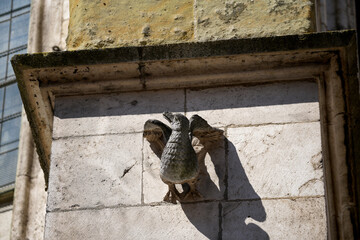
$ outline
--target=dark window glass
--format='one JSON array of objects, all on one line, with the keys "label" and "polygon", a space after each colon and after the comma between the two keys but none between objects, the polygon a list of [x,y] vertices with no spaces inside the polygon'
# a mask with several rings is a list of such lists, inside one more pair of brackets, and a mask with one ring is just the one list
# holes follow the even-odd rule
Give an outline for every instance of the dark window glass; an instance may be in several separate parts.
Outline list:
[{"label": "dark window glass", "polygon": [[3,56],[5,57],[0,57],[0,81],[3,81],[5,78],[7,63],[7,56]]},{"label": "dark window glass", "polygon": [[2,113],[4,100],[4,88],[0,88],[0,113]]},{"label": "dark window glass", "polygon": [[12,22],[11,29],[10,48],[16,48],[27,44],[28,33],[29,21],[29,13],[12,18]]},{"label": "dark window glass", "polygon": [[19,141],[17,140],[14,141],[7,144],[3,145],[0,146],[0,154],[4,154],[3,153],[15,150],[18,148]]},{"label": "dark window glass", "polygon": [[1,143],[1,145],[4,145],[12,143],[18,140],[19,139],[20,123],[21,118],[19,117],[9,120],[6,121],[2,123]]},{"label": "dark window glass", "polygon": [[9,21],[5,21],[0,23],[0,52],[3,52],[8,50],[9,36],[9,31],[10,23]]},{"label": "dark window glass", "polygon": [[11,57],[16,54],[26,53],[27,46],[30,8],[30,0],[0,0],[0,188],[8,185],[14,183],[16,170],[20,128],[22,104],[13,70],[10,61]]},{"label": "dark window glass", "polygon": [[3,115],[4,118],[17,113],[20,112],[21,112],[21,108],[22,104],[18,88],[16,83],[11,85],[10,85],[5,88],[5,101]]},{"label": "dark window glass", "polygon": [[5,13],[10,12],[11,8],[11,0],[0,0],[0,14],[4,14]]},{"label": "dark window glass", "polygon": [[14,9],[22,8],[29,5],[31,1],[29,0],[13,0],[13,9],[16,10]]},{"label": "dark window glass", "polygon": [[1,170],[0,178],[0,182],[3,186],[8,185],[15,182],[16,171],[17,157],[18,150],[13,150],[15,151],[6,152],[2,154],[0,154],[0,172]]}]

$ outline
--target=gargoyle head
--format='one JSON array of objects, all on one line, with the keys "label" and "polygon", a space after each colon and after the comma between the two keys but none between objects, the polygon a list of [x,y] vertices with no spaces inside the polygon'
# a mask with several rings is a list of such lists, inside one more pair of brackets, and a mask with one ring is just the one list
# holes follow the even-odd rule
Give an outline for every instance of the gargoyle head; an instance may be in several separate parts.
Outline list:
[{"label": "gargoyle head", "polygon": [[175,131],[181,131],[185,129],[189,130],[189,121],[184,115],[180,114],[174,114],[170,112],[164,112],[163,115],[165,119],[169,121],[171,125],[171,129]]}]

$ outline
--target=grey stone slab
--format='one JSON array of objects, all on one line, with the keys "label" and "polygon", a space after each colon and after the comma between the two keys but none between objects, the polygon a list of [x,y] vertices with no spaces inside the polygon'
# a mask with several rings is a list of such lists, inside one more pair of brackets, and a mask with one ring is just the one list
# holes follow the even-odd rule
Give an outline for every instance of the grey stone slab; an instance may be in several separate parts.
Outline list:
[{"label": "grey stone slab", "polygon": [[121,204],[141,204],[141,199],[142,139],[142,134],[133,134],[94,136],[61,139],[53,141],[52,148],[52,159],[50,172],[47,209],[51,211],[55,209],[66,209],[81,208],[103,206],[111,206]]},{"label": "grey stone slab", "polygon": [[321,145],[320,122],[314,122],[312,123],[306,123],[275,125],[270,125],[253,127],[231,128],[227,129],[228,142],[228,193],[229,199],[245,199],[274,198],[294,196],[315,196],[324,194],[323,171]]},{"label": "grey stone slab", "polygon": [[234,125],[251,125],[271,123],[297,122],[312,121],[319,120],[320,116],[319,111],[317,83],[313,82],[296,82],[266,84],[253,86],[234,86],[218,88],[211,88],[200,90],[187,90],[186,101],[187,115],[198,114],[208,121],[212,125],[220,127]]},{"label": "grey stone slab", "polygon": [[308,198],[286,199],[246,201],[225,203],[223,207],[223,216],[222,227],[223,239],[242,239],[246,240],[259,239],[306,239],[311,240],[326,239],[327,235],[326,218],[325,201],[323,197],[318,198]]},{"label": "grey stone slab", "polygon": [[84,239],[105,239],[109,240],[116,239],[128,240],[139,239],[153,240],[162,239],[172,239],[176,240],[191,239],[217,239],[219,230],[219,209],[217,203],[203,203],[199,204],[151,206],[110,208],[110,209],[73,211],[63,212],[52,212],[47,214],[46,223],[45,239],[71,240]]},{"label": "grey stone slab", "polygon": [[[223,199],[225,188],[224,180],[226,171],[225,162],[225,153],[224,142],[220,141],[218,145],[214,146],[211,150],[201,155],[202,155],[200,162],[201,170],[199,176],[199,180],[197,183],[197,188],[203,198],[197,200],[218,200]],[[160,160],[151,149],[148,142],[145,139],[143,148],[144,154],[143,188],[144,200],[145,203],[162,202],[164,197],[167,192],[168,188],[166,184],[164,184],[160,178]],[[200,151],[201,146],[196,146],[194,151]],[[181,190],[180,186],[179,190]]]},{"label": "grey stone slab", "polygon": [[184,90],[165,90],[163,91],[155,91],[133,92],[117,94],[83,96],[67,97],[57,98],[55,104],[54,123],[53,138],[68,136],[91,135],[113,133],[127,133],[143,131],[143,127],[146,120],[153,118],[166,122],[161,113],[165,111],[178,112],[184,112]]}]

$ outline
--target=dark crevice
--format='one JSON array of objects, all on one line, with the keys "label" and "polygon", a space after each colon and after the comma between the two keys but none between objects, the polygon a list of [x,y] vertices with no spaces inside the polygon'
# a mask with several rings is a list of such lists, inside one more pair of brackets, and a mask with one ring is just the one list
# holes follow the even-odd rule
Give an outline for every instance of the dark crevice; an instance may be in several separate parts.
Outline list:
[{"label": "dark crevice", "polygon": [[123,175],[119,178],[122,178],[134,167],[135,163],[129,167],[125,169],[124,168]]},{"label": "dark crevice", "polygon": [[146,88],[146,84],[145,75],[146,75],[145,70],[145,63],[143,63],[143,49],[142,47],[138,47],[137,50],[138,50],[138,54],[139,60],[138,67],[140,83],[145,91]]},{"label": "dark crevice", "polygon": [[222,224],[222,205],[220,201],[218,205],[219,207],[219,228],[218,239],[221,240],[222,240],[222,231],[223,233]]}]

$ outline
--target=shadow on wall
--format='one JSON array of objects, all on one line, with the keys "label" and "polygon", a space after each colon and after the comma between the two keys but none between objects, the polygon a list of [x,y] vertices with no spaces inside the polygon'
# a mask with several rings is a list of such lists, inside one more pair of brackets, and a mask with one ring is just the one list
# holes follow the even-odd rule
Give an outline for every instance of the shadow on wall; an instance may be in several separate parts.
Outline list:
[{"label": "shadow on wall", "polygon": [[[271,106],[303,103],[318,102],[317,90],[316,83],[311,81],[295,81],[286,83],[266,83],[250,86],[220,87],[215,92],[212,88],[204,89],[188,89],[192,94],[189,95],[186,104],[190,107],[189,111],[217,110]],[[143,92],[133,92],[111,95],[107,97],[100,95],[94,95],[88,98],[80,96],[65,97],[61,100],[62,104],[57,103],[60,109],[65,108],[66,112],[62,110],[56,113],[58,117],[62,119],[73,118],[78,118],[119,116],[149,114],[161,113],[165,111],[176,112],[184,112],[184,99],[180,97],[179,100],[181,104],[175,100],[177,96],[175,92],[169,92],[169,95],[161,95],[167,91],[161,90],[152,90]],[[192,104],[200,100],[201,104]],[[224,103],[224,96],[228,100]],[[87,108],[91,104],[91,111]],[[73,111],[68,111],[68,109],[73,109]]]},{"label": "shadow on wall", "polygon": [[[201,176],[197,186],[206,186],[206,188],[198,188],[202,195],[207,199],[208,194],[222,196],[218,201],[219,221],[206,221],[209,217],[209,213],[203,210],[203,205],[195,203],[182,203],[181,206],[185,214],[191,223],[203,234],[209,239],[245,239],[249,240],[254,239],[269,239],[269,235],[255,223],[246,223],[250,219],[263,223],[266,219],[266,213],[260,197],[253,188],[247,176],[239,158],[235,147],[232,142],[225,138],[226,164],[223,158],[219,158],[217,151],[224,149],[216,147],[210,149],[208,153],[213,164],[219,180],[223,179],[224,183],[219,183],[220,190],[211,179],[204,163],[200,158]],[[228,187],[228,182],[237,180],[231,184],[240,185],[243,192],[237,195],[233,193],[229,198]],[[232,179],[228,179],[227,174],[222,178],[224,166],[232,166],[233,172],[237,172],[237,176]],[[214,230],[218,228],[218,236],[214,238]],[[246,196],[245,199],[241,199],[241,196]],[[218,194],[213,193],[218,190]]]}]

